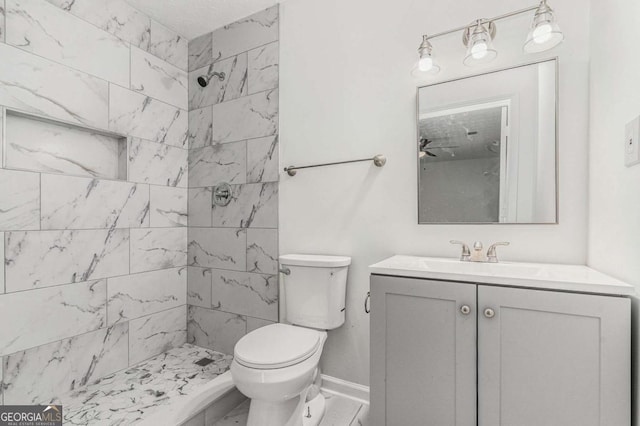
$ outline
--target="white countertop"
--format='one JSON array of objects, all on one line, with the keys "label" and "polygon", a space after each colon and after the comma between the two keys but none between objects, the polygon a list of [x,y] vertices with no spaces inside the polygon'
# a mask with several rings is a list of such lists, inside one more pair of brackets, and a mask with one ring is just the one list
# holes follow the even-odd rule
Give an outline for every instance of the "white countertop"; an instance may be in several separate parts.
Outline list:
[{"label": "white countertop", "polygon": [[574,265],[506,262],[494,263],[483,263],[463,262],[456,259],[407,256],[397,255],[370,266],[369,271],[373,274],[441,280],[520,287],[613,295],[635,295],[635,287],[583,265]]}]

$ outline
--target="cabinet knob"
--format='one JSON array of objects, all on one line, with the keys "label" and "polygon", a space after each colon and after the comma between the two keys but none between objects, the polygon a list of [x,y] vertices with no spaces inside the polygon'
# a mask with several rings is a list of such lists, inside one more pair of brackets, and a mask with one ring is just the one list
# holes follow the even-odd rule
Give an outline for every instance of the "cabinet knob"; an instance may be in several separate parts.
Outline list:
[{"label": "cabinet knob", "polygon": [[464,315],[468,315],[471,311],[471,308],[467,305],[462,305],[460,308],[460,312]]},{"label": "cabinet knob", "polygon": [[494,310],[490,308],[486,308],[484,311],[484,313],[485,317],[489,318],[493,318],[495,316],[495,312]]}]

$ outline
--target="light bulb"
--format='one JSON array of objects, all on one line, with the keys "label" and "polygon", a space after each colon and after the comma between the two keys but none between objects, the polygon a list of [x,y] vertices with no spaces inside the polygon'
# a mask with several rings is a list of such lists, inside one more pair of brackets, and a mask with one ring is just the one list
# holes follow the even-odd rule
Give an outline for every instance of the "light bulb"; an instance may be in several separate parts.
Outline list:
[{"label": "light bulb", "polygon": [[497,55],[497,51],[493,48],[492,41],[495,31],[495,24],[492,22],[485,22],[478,20],[474,25],[467,28],[463,37],[463,41],[467,47],[466,54],[463,63],[468,66],[472,66],[487,63],[493,60]]},{"label": "light bulb", "polygon": [[474,59],[480,59],[484,58],[487,54],[488,48],[487,44],[484,42],[478,42],[473,45],[471,49],[471,54]]},{"label": "light bulb", "polygon": [[418,66],[419,70],[423,72],[427,72],[427,71],[431,70],[434,64],[433,60],[430,56],[426,56],[419,59]]},{"label": "light bulb", "polygon": [[419,59],[416,66],[414,66],[412,73],[415,77],[420,78],[427,74],[431,75],[435,74],[439,72],[440,68],[437,63],[434,59],[432,53],[433,46],[429,43],[427,35],[423,35],[423,40],[421,44],[418,49]]},{"label": "light bulb", "polygon": [[552,25],[547,22],[537,26],[532,33],[532,38],[534,42],[539,44],[544,43],[550,40],[552,31],[553,31]]}]

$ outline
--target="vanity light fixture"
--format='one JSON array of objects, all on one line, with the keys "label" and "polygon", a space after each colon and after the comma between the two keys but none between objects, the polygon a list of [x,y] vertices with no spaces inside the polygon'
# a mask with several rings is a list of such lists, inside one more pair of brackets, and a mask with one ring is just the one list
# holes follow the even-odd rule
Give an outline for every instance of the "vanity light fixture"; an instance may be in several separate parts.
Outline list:
[{"label": "vanity light fixture", "polygon": [[423,39],[421,44],[418,49],[419,57],[418,66],[418,70],[423,73],[434,74],[438,73],[440,70],[440,68],[434,59],[432,52],[433,48],[431,44],[428,40],[428,36],[424,34]]},{"label": "vanity light fixture", "polygon": [[542,0],[536,11],[533,21],[524,46],[524,51],[528,53],[535,53],[544,51],[553,48],[562,42],[564,38],[563,34],[560,30],[555,18],[553,11],[547,4],[546,0]]},{"label": "vanity light fixture", "polygon": [[430,36],[425,35],[418,49],[419,59],[416,69],[423,74],[436,74],[440,69],[433,57],[433,47],[429,40],[463,30],[463,43],[467,48],[463,63],[470,66],[488,63],[497,57],[497,52],[493,47],[492,41],[496,33],[496,21],[518,15],[536,11],[525,43],[523,47],[526,53],[536,53],[548,50],[563,42],[564,36],[556,21],[553,9],[547,4],[547,0],[542,0],[538,5],[504,14],[488,19],[478,19],[471,24],[435,34]]},{"label": "vanity light fixture", "polygon": [[483,20],[479,19],[473,26],[467,27],[463,35],[463,42],[467,47],[467,51],[463,63],[468,66],[472,66],[478,64],[488,63],[497,57],[497,52],[493,47],[492,41],[495,36],[496,31],[496,27],[494,23],[490,21],[485,24]]}]

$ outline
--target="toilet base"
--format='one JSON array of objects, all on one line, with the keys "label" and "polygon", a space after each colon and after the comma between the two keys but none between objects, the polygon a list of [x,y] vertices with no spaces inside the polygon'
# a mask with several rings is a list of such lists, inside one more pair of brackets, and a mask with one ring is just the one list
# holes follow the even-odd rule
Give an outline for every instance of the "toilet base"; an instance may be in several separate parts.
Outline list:
[{"label": "toilet base", "polygon": [[325,411],[326,407],[326,403],[325,398],[320,392],[318,395],[306,403],[302,415],[302,426],[317,426],[323,418]]},{"label": "toilet base", "polygon": [[302,426],[302,415],[299,416],[299,419],[292,419],[296,411],[300,398],[296,397],[286,401],[274,403],[266,401],[262,401],[254,399],[251,400],[249,414],[246,426]]}]

